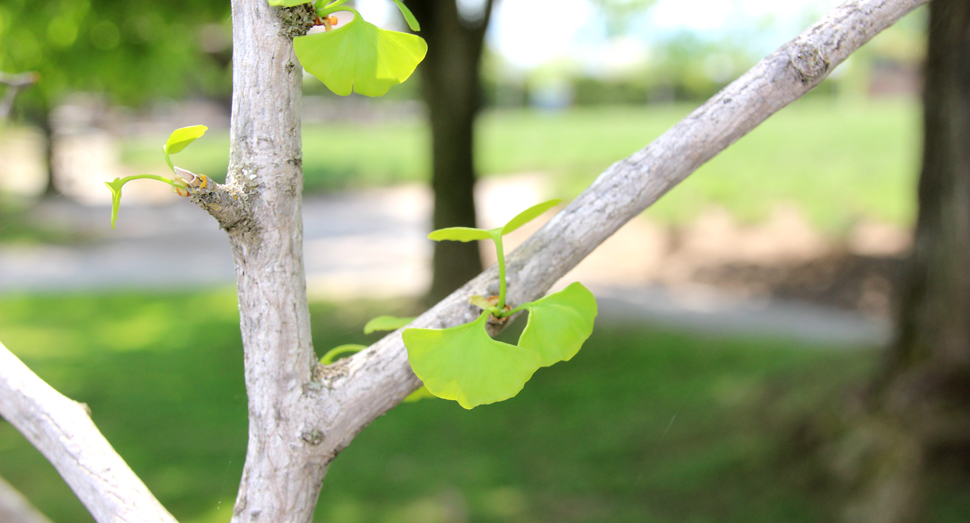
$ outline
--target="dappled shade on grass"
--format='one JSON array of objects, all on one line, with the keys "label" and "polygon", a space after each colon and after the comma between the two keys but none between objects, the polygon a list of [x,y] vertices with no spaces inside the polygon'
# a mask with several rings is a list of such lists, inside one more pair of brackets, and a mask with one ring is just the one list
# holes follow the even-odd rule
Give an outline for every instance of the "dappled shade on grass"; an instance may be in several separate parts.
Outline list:
[{"label": "dappled shade on grass", "polygon": [[[846,384],[861,381],[871,368],[873,352],[813,349],[784,342],[713,339],[602,323],[572,361],[537,371],[529,386],[513,400],[468,411],[453,402],[431,399],[397,407],[370,426],[331,464],[316,520],[340,523],[389,521],[431,523],[464,513],[469,521],[751,522],[756,521],[826,521],[832,505],[811,488],[803,466],[785,457],[786,422],[825,403]],[[0,298],[0,339],[43,378],[74,399],[90,404],[95,422],[164,504],[183,522],[228,521],[246,448],[246,403],[234,291],[229,289],[189,294],[119,294]],[[0,474],[23,491],[56,522],[92,521],[51,467],[7,423],[0,423]],[[320,353],[339,344],[375,341],[381,334],[359,335],[364,322],[378,313],[411,313],[404,303],[356,304],[340,309],[328,304],[313,305],[314,344]],[[947,501],[932,522],[958,521],[961,507]],[[514,342],[519,332],[505,332],[504,340]]]}]

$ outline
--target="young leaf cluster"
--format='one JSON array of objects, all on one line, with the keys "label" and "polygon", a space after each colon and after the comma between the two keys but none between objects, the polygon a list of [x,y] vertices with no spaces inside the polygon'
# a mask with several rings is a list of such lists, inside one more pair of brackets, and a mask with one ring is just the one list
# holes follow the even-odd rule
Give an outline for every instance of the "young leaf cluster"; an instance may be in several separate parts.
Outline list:
[{"label": "young leaf cluster", "polygon": [[[513,308],[506,305],[506,278],[502,237],[537,217],[561,201],[553,200],[532,207],[522,212],[502,227],[489,230],[457,227],[434,231],[428,237],[433,240],[473,241],[491,239],[497,250],[500,289],[498,297],[473,296],[469,302],[484,310],[474,322],[445,329],[405,329],[403,339],[412,369],[430,393],[441,398],[455,400],[466,409],[507,399],[516,395],[539,368],[571,359],[591,334],[597,311],[596,300],[590,291],[577,281],[560,291]],[[502,319],[523,310],[528,312],[528,321],[516,345],[493,340],[485,329],[489,318]]]},{"label": "young leaf cluster", "polygon": [[[357,10],[343,5],[348,0],[336,0],[316,8],[318,24],[325,27],[326,31],[295,38],[293,43],[295,53],[305,69],[319,79],[334,93],[345,96],[353,92],[372,97],[382,96],[393,86],[405,81],[425,57],[428,49],[425,41],[416,35],[382,29],[364,20]],[[411,30],[416,32],[420,30],[420,26],[410,10],[399,0],[393,0],[405,18]],[[270,5],[288,7],[314,2],[306,2],[298,0],[268,0]],[[351,20],[335,25],[339,17],[331,16],[344,11],[353,15]]]},{"label": "young leaf cluster", "polygon": [[[171,133],[163,148],[166,161],[172,171],[176,176],[174,180],[162,176],[149,174],[140,174],[115,179],[110,182],[104,182],[112,194],[112,202],[111,225],[113,230],[115,228],[123,186],[130,181],[138,179],[150,179],[160,181],[170,185],[182,196],[188,196],[186,181],[179,176],[169,155],[179,153],[187,146],[197,139],[204,135],[208,128],[202,125],[197,125],[177,129]],[[207,183],[202,175],[203,183]]]}]

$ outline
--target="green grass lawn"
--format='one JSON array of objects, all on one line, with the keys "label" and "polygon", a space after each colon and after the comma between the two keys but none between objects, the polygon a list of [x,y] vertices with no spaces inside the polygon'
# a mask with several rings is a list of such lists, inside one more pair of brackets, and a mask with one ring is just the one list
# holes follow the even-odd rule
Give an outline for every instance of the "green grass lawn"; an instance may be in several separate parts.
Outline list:
[{"label": "green grass lawn", "polygon": [[[782,341],[714,338],[601,323],[583,350],[570,362],[539,371],[516,399],[466,412],[455,403],[435,399],[401,405],[373,423],[335,460],[325,483],[316,520],[337,523],[374,522],[760,522],[830,522],[832,505],[813,483],[812,465],[793,458],[788,435],[792,421],[833,401],[846,385],[863,381],[874,365],[875,352],[801,346]],[[228,522],[246,448],[246,404],[234,292],[229,289],[188,294],[118,294],[0,298],[0,340],[46,380],[72,398],[91,405],[94,420],[124,458],[181,522]],[[91,519],[53,470],[10,425],[0,421],[0,474],[27,494],[54,522],[83,522]],[[319,353],[339,344],[377,339],[358,334],[365,320],[376,313],[411,313],[403,303],[370,303],[340,308],[327,304],[313,305],[315,347]],[[955,501],[940,490],[941,507],[929,521],[965,521],[970,508]]]},{"label": "green grass lawn", "polygon": [[[843,101],[817,97],[797,101],[720,155],[660,201],[650,212],[657,219],[676,223],[689,220],[713,203],[725,207],[741,220],[762,220],[779,203],[790,202],[800,206],[817,226],[838,234],[861,217],[868,217],[908,226],[915,217],[915,184],[920,146],[919,106],[914,101]],[[688,114],[692,106],[678,105],[666,107],[592,107],[550,113],[524,109],[487,111],[479,121],[477,152],[479,169],[485,176],[540,171],[551,175],[556,196],[574,197],[608,166],[642,148]],[[430,167],[429,130],[418,120],[357,124],[345,122],[307,126],[303,129],[306,188],[309,192],[428,180]],[[175,157],[182,166],[216,176],[225,174],[228,154],[228,133],[214,132]],[[123,144],[123,160],[151,173],[165,171],[158,148],[164,136],[132,138]]]}]

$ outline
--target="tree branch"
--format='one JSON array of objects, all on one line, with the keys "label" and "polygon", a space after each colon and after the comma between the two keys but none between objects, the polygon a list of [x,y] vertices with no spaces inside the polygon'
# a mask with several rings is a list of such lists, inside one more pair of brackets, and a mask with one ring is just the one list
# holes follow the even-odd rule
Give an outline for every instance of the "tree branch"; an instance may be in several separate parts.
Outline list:
[{"label": "tree branch", "polygon": [[2,478],[0,478],[0,522],[9,523],[52,523],[48,519],[29,503],[25,497],[10,485]]},{"label": "tree branch", "polygon": [[[508,257],[509,303],[513,305],[538,298],[609,236],[701,166],[779,110],[814,88],[838,65],[871,38],[929,0],[848,0],[793,40],[775,51],[644,149],[612,165],[588,189]],[[359,353],[319,372],[322,388],[317,416],[328,429],[330,454],[335,456],[367,424],[391,408],[421,384],[410,369],[399,330]],[[410,327],[444,328],[472,321],[480,312],[468,304],[468,296],[498,294],[497,269],[493,266],[415,320]]]},{"label": "tree branch", "polygon": [[[310,522],[326,468],[319,446],[321,429],[306,423],[311,408],[304,393],[317,361],[312,345],[303,261],[301,120],[302,68],[293,52],[292,37],[306,31],[305,21],[311,13],[304,6],[288,9],[270,7],[265,0],[232,0],[233,52],[233,89],[230,160],[227,185],[239,191],[248,212],[246,226],[228,229],[235,265],[249,409],[249,438],[246,460],[233,514],[233,522]],[[294,17],[293,9],[303,13]]]},{"label": "tree branch", "polygon": [[57,392],[32,372],[0,343],[0,414],[20,431],[54,466],[98,522],[131,522],[174,523],[175,519],[166,511],[105,439],[91,420],[86,406],[73,401]]},{"label": "tree branch", "polygon": [[39,78],[39,74],[34,72],[18,74],[12,74],[0,72],[0,83],[8,86],[2,100],[0,100],[0,121],[7,118],[12,107],[13,101],[19,89],[29,86],[36,82]]}]

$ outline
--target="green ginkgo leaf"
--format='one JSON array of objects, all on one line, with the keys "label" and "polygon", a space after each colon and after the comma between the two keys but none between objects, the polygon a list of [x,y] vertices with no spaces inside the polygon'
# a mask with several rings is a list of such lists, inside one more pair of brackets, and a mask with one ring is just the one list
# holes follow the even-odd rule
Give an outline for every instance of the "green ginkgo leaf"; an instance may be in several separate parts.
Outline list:
[{"label": "green ginkgo leaf", "polygon": [[405,18],[409,27],[413,31],[420,31],[420,26],[417,20],[409,9],[404,4],[401,0],[393,0]]},{"label": "green ginkgo leaf", "polygon": [[429,234],[428,238],[435,241],[443,241],[445,240],[467,242],[477,240],[493,239],[492,232],[486,230],[474,228],[460,227],[453,227],[436,230]]},{"label": "green ginkgo leaf", "polygon": [[415,35],[381,29],[363,20],[357,12],[348,8],[355,16],[350,22],[329,31],[294,38],[294,50],[304,68],[319,79],[334,93],[345,96],[353,92],[372,97],[384,95],[392,86],[407,80],[427,53],[427,44],[423,39]]},{"label": "green ginkgo leaf", "polygon": [[188,145],[205,134],[208,129],[205,125],[196,125],[173,130],[164,147],[165,154],[175,154],[181,151]]},{"label": "green ginkgo leaf", "polygon": [[383,316],[379,316],[367,322],[367,323],[364,327],[364,335],[377,331],[393,331],[406,326],[412,322],[416,317],[405,317]]},{"label": "green ginkgo leaf", "polygon": [[520,307],[529,310],[528,322],[517,343],[521,347],[533,350],[541,356],[543,366],[549,366],[560,361],[568,361],[578,352],[586,339],[591,335],[595,318],[597,314],[597,305],[594,295],[580,283],[576,282],[562,290]]},{"label": "green ginkgo leaf", "polygon": [[541,365],[541,359],[535,351],[492,340],[484,327],[488,316],[486,311],[474,322],[441,330],[429,329],[406,329],[403,333],[403,340],[406,347],[411,368],[431,393],[440,398],[454,400],[467,409],[508,399],[516,395]]},{"label": "green ginkgo leaf", "polygon": [[559,204],[563,200],[559,199],[555,199],[538,204],[527,209],[517,215],[502,228],[502,235],[508,234],[544,213],[549,209]]}]

